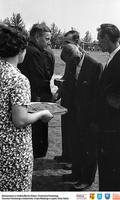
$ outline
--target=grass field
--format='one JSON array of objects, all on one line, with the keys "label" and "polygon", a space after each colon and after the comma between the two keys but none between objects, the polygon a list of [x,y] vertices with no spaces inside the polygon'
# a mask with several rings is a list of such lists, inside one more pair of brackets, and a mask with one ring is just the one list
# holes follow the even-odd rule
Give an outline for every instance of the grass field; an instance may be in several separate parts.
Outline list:
[{"label": "grass field", "polygon": [[[63,184],[62,179],[62,175],[67,173],[71,173],[71,171],[63,170],[62,168],[62,164],[60,164],[56,163],[53,159],[55,155],[60,155],[62,151],[61,146],[61,125],[60,116],[55,116],[51,121],[49,124],[49,146],[48,151],[46,157],[42,159],[40,158],[35,160],[34,163],[33,183],[32,191],[70,191],[70,185],[68,184]],[[64,62],[61,61],[60,56],[60,50],[54,50],[55,57],[56,63],[55,61],[55,66],[54,77],[56,77],[56,75],[63,75],[65,67]],[[89,52],[90,56],[91,56],[104,65],[107,59],[107,54],[101,53],[103,52]],[[87,190],[89,191],[98,191],[98,173],[96,173],[96,176],[95,181],[92,186]],[[52,87],[54,88],[53,81],[52,83]]]}]

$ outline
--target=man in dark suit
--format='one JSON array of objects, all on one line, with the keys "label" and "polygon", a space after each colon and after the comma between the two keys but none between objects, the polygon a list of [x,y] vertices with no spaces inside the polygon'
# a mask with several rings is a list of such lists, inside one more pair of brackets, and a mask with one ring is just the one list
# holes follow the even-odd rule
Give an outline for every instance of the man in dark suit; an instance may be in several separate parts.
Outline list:
[{"label": "man in dark suit", "polygon": [[98,140],[98,157],[99,177],[99,187],[100,191],[120,191],[120,157],[119,159],[120,151],[120,144],[119,146],[120,140],[120,47],[119,43],[120,33],[119,29],[113,24],[102,24],[98,30],[98,38],[99,44],[103,52],[109,52],[110,56],[103,72],[101,78],[99,82],[98,99],[97,104],[97,121],[99,129]]},{"label": "man in dark suit", "polygon": [[[59,80],[55,80],[54,82],[59,88],[55,96],[56,96],[56,100],[59,98],[61,98],[61,105],[69,109],[70,103],[70,94],[66,87],[66,79],[69,75],[70,71],[70,67],[72,71],[76,69],[73,67],[76,67],[74,63],[72,62],[79,62],[82,55],[77,46],[77,45],[79,41],[79,33],[76,31],[73,30],[68,32],[64,35],[63,44],[64,48],[62,50],[61,54],[61,58],[66,64],[65,71],[63,77]],[[69,126],[69,120],[70,114],[68,111],[66,115],[61,116],[61,121],[62,139],[62,155],[60,156],[55,156],[55,158],[54,159],[59,162],[71,163],[71,154],[69,141],[69,137],[68,135],[71,130]],[[68,164],[67,164],[66,166],[72,166]],[[68,45],[66,47],[66,44],[70,44]],[[62,83],[62,87],[61,89],[61,85]],[[61,91],[62,88],[62,93]],[[74,44],[76,45],[73,45]],[[75,60],[72,60],[73,59]]]},{"label": "man in dark suit", "polygon": [[[31,29],[30,32],[30,39],[25,58],[20,69],[23,74],[29,79],[31,87],[31,98],[33,102],[40,101],[42,102],[47,101],[47,102],[52,100],[52,95],[50,87],[50,81],[54,71],[54,65],[55,61],[53,53],[50,47],[51,33],[49,28],[43,23],[41,24],[34,24]],[[33,146],[33,150],[34,158],[42,157],[45,156],[48,148],[48,123],[44,123],[40,121],[38,121],[32,126],[32,130],[33,136],[32,134]]]},{"label": "man in dark suit", "polygon": [[67,154],[70,158],[72,163],[72,174],[66,175],[63,176],[63,180],[68,182],[75,183],[71,189],[80,191],[90,186],[94,180],[95,175],[96,171],[96,137],[94,128],[94,124],[96,107],[96,93],[98,80],[101,72],[101,64],[98,63],[92,58],[84,52],[80,52],[78,45],[73,43],[73,38],[74,32],[69,31],[65,36],[65,39],[68,44],[64,45],[61,55],[61,57],[66,64],[64,79],[62,84],[58,90],[61,96],[62,105],[68,109],[68,113],[63,116],[64,123],[62,123],[62,130],[65,130],[62,133],[62,138],[63,142],[67,147]]}]

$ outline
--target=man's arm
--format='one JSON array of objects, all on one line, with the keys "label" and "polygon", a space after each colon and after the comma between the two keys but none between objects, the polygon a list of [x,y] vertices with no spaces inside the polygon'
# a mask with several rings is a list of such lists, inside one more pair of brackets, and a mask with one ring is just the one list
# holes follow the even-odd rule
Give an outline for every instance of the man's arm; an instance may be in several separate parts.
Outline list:
[{"label": "man's arm", "polygon": [[49,48],[49,49],[44,50],[45,62],[45,66],[46,76],[48,80],[51,80],[52,77],[54,72],[55,62],[55,57],[52,51],[53,50]]}]

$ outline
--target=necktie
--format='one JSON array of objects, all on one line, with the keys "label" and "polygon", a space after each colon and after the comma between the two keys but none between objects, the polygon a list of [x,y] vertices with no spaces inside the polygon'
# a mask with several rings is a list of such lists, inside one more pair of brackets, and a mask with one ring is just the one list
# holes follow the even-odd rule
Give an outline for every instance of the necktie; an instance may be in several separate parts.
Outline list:
[{"label": "necktie", "polygon": [[77,80],[82,66],[85,54],[84,53],[79,63],[76,67],[76,76],[75,74]]}]

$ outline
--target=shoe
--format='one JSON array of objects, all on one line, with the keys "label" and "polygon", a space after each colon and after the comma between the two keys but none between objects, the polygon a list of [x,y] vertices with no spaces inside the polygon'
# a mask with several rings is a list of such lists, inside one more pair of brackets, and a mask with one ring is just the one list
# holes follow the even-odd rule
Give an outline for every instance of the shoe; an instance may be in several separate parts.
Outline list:
[{"label": "shoe", "polygon": [[70,190],[73,191],[83,191],[90,187],[92,184],[93,183],[82,183],[78,181],[78,182],[73,185]]},{"label": "shoe", "polygon": [[72,170],[72,164],[70,163],[65,163],[62,168],[65,170]]},{"label": "shoe", "polygon": [[62,156],[55,156],[54,159],[55,161],[63,163],[68,163],[71,162]]},{"label": "shoe", "polygon": [[70,184],[74,184],[78,182],[79,180],[71,174],[64,174],[62,177],[63,182],[70,183]]}]

